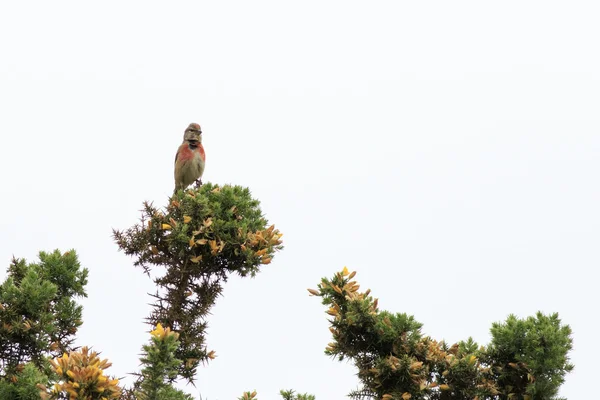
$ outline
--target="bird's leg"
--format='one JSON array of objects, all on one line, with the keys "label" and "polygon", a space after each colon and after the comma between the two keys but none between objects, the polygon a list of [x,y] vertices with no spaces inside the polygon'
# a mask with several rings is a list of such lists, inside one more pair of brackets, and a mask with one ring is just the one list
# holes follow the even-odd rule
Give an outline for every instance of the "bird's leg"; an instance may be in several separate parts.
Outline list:
[{"label": "bird's leg", "polygon": [[196,187],[200,187],[202,184],[201,178],[199,178],[195,181]]}]

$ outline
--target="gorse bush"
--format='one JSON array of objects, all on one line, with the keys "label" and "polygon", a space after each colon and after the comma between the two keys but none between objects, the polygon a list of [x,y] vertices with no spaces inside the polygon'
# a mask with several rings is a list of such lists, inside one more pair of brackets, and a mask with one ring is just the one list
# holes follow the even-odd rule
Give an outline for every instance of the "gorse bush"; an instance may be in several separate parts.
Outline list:
[{"label": "gorse bush", "polygon": [[181,360],[175,358],[175,353],[179,345],[178,334],[169,328],[164,328],[159,323],[151,333],[151,340],[149,344],[143,346],[143,353],[140,360],[143,366],[140,376],[138,387],[133,392],[131,397],[138,400],[193,400],[192,396],[185,393],[173,387],[172,383],[177,374],[178,368],[181,364]]},{"label": "gorse bush", "polygon": [[176,331],[179,335],[180,344],[175,354],[177,358],[183,361],[179,368],[179,375],[192,382],[199,364],[214,358],[214,352],[206,349],[205,341],[206,317],[222,290],[222,286],[231,272],[244,276],[254,276],[262,265],[270,264],[275,252],[282,249],[281,234],[273,225],[269,226],[259,207],[259,201],[252,198],[249,189],[238,186],[220,186],[207,183],[199,188],[176,192],[165,209],[159,209],[148,203],[144,204],[140,223],[125,231],[114,231],[114,237],[119,247],[127,254],[135,258],[134,265],[141,267],[147,273],[156,272],[158,276],[154,278],[157,288],[153,311],[147,320],[153,327],[159,323]]},{"label": "gorse bush", "polygon": [[[113,230],[117,246],[156,283],[152,311],[146,320],[151,325],[149,342],[142,346],[140,371],[133,373],[138,379],[128,388],[119,387],[119,379],[105,374],[111,363],[87,347],[73,348],[75,335],[82,322],[82,307],[75,301],[85,295],[88,271],[80,266],[75,251],[40,253],[37,264],[13,258],[6,279],[0,286],[0,400],[193,400],[192,396],[174,387],[178,377],[193,383],[198,366],[215,358],[215,351],[208,350],[205,341],[208,315],[229,276],[254,277],[282,248],[281,233],[269,223],[247,188],[229,185],[219,186],[208,183],[198,188],[176,191],[163,208],[144,202],[140,222],[123,231]],[[567,356],[572,346],[571,331],[555,314],[520,319],[512,315],[504,322],[492,324],[490,345],[482,346],[469,339],[451,345],[422,334],[422,325],[411,315],[380,310],[378,300],[353,279],[356,274],[344,268],[330,279],[323,278],[317,289],[308,289],[312,295],[319,296],[327,307],[333,339],[324,352],[341,360],[353,360],[363,387],[350,393],[350,397],[383,400],[554,400],[566,374],[573,369]],[[281,390],[282,400],[316,400],[314,395]],[[242,393],[241,400],[259,400],[256,391]]]},{"label": "gorse bush", "polygon": [[111,366],[107,359],[101,360],[96,352],[90,352],[87,347],[83,347],[80,351],[72,351],[70,354],[64,353],[63,356],[51,361],[57,382],[50,389],[44,385],[37,385],[42,390],[40,395],[43,400],[74,399],[97,400],[112,400],[120,398],[121,390],[118,385],[119,380],[104,375],[104,371]]},{"label": "gorse bush", "polygon": [[40,400],[40,385],[46,385],[49,381],[48,376],[32,363],[30,362],[23,365],[11,374],[7,376],[3,373],[0,377],[0,399],[29,400]]},{"label": "gorse bush", "polygon": [[22,259],[13,259],[8,269],[8,276],[0,287],[0,375],[9,376],[21,370],[28,361],[45,374],[49,373],[48,357],[55,357],[71,350],[77,329],[82,325],[82,307],[76,303],[76,297],[85,297],[88,271],[80,266],[76,253],[73,249],[62,254],[57,250],[51,253],[39,252],[40,263],[28,263]]},{"label": "gorse bush", "polygon": [[491,329],[492,340],[485,352],[483,360],[490,368],[503,394],[507,396],[511,393],[516,393],[532,399],[550,399],[556,396],[567,372],[572,370],[573,366],[569,361],[568,352],[572,347],[571,330],[569,326],[561,324],[558,314],[545,315],[539,312],[533,317],[520,319],[511,314],[504,323],[494,323]]},{"label": "gorse bush", "polygon": [[502,400],[506,399],[547,400],[555,398],[565,374],[573,368],[566,355],[571,348],[570,327],[561,325],[557,315],[545,316],[540,313],[525,320],[510,316],[505,323],[495,323],[491,329],[492,343],[486,347],[478,345],[471,339],[450,345],[421,334],[422,325],[408,314],[394,314],[379,309],[377,300],[370,295],[370,290],[360,293],[358,283],[352,279],[356,276],[345,268],[331,279],[323,278],[317,289],[308,289],[311,294],[322,298],[323,304],[328,306],[327,314],[331,316],[330,328],[334,341],[327,346],[325,353],[341,360],[348,358],[354,361],[363,387],[351,393],[351,397],[390,400],[444,400],[449,399],[474,400]]}]

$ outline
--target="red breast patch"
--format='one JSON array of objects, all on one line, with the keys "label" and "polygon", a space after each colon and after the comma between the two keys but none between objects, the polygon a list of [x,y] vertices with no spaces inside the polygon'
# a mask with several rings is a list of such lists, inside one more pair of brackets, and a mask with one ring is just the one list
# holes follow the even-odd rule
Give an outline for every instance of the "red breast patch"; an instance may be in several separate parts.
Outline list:
[{"label": "red breast patch", "polygon": [[182,161],[186,161],[191,160],[195,158],[196,154],[199,154],[203,161],[205,158],[205,152],[203,146],[200,144],[194,149],[190,147],[186,142],[179,147],[177,159]]},{"label": "red breast patch", "polygon": [[186,142],[179,147],[178,154],[178,160],[185,161],[190,160],[194,158],[194,155],[192,151]]}]

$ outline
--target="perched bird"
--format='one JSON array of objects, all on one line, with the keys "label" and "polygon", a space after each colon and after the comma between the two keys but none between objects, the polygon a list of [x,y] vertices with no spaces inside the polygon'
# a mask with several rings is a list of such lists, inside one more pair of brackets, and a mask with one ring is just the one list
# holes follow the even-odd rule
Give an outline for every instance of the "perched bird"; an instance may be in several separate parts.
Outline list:
[{"label": "perched bird", "polygon": [[178,149],[175,160],[175,169],[174,173],[175,181],[175,191],[186,188],[195,181],[199,185],[201,185],[201,179],[205,166],[205,152],[202,143],[202,133],[200,125],[196,123],[191,123],[186,129],[184,133],[183,142]]}]

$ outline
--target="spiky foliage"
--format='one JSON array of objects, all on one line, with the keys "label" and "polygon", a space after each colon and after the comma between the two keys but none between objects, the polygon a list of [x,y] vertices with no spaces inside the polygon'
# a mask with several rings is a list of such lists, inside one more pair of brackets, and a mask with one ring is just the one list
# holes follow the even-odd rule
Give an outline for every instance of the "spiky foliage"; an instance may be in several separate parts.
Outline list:
[{"label": "spiky foliage", "polygon": [[191,396],[176,389],[172,386],[171,382],[177,375],[177,370],[182,361],[177,359],[173,356],[179,344],[177,332],[173,332],[167,327],[166,329],[159,323],[151,333],[151,343],[143,346],[143,354],[141,360],[143,367],[139,382],[139,389],[135,394],[137,400],[192,400]]},{"label": "spiky foliage", "polygon": [[256,391],[252,391],[254,392],[244,392],[242,396],[237,399],[239,400],[258,400]]},{"label": "spiky foliage", "polygon": [[[283,400],[315,400],[315,396],[306,393],[302,394],[297,393],[293,390],[280,390],[280,394]],[[258,400],[257,393],[256,391],[250,392],[244,392],[242,396],[237,399],[239,400]]]},{"label": "spiky foliage", "polygon": [[104,400],[119,399],[121,390],[118,384],[118,379],[112,379],[105,375],[103,371],[111,366],[107,359],[101,360],[96,352],[90,352],[87,347],[83,347],[80,351],[73,351],[68,354],[64,352],[63,356],[51,361],[54,372],[58,377],[58,382],[54,384],[52,388],[48,388],[44,385],[38,385],[41,390],[40,395],[43,400],[65,399],[74,400]]},{"label": "spiky foliage", "polygon": [[0,379],[0,399],[23,400],[40,400],[40,397],[38,385],[48,383],[48,377],[40,369],[30,362],[19,367],[15,373],[6,379]]},{"label": "spiky foliage", "polygon": [[538,312],[535,317],[529,317],[525,319],[519,319],[511,314],[504,323],[494,323],[491,329],[492,341],[486,352],[486,361],[492,367],[492,371],[500,386],[503,398],[517,398],[522,397],[534,400],[551,399],[557,395],[559,387],[564,381],[564,376],[573,369],[573,365],[569,363],[568,352],[572,347],[571,330],[569,326],[562,325],[557,313],[548,316]]},{"label": "spiky foliage", "polygon": [[533,400],[553,398],[565,374],[572,368],[568,361],[567,354],[571,347],[570,328],[561,325],[556,315],[548,317],[542,315],[522,321],[510,316],[506,324],[495,324],[492,329],[493,341],[488,348],[478,346],[472,339],[449,346],[443,341],[439,342],[421,334],[421,324],[408,314],[394,314],[378,309],[378,300],[370,296],[370,290],[360,293],[358,283],[352,280],[357,272],[350,273],[345,267],[331,279],[323,278],[317,289],[308,289],[311,294],[322,297],[322,302],[329,307],[330,323],[334,341],[327,346],[325,353],[341,360],[347,358],[353,360],[358,369],[358,375],[364,387],[350,394],[354,398],[393,400],[444,400],[449,399],[472,400],[493,400],[516,399]]},{"label": "spiky foliage", "polygon": [[179,375],[192,382],[199,362],[206,362],[215,355],[206,349],[205,341],[206,317],[222,290],[222,284],[232,272],[244,276],[254,276],[262,265],[270,263],[275,252],[282,249],[280,232],[268,224],[259,207],[259,201],[252,198],[249,189],[238,186],[220,186],[207,183],[199,188],[176,192],[165,209],[160,210],[149,203],[145,202],[140,223],[124,231],[114,231],[114,237],[121,250],[135,258],[134,265],[141,267],[147,274],[156,273],[154,280],[158,287],[153,310],[147,321],[154,327],[159,322],[179,333],[180,345],[175,353],[176,358],[183,361],[178,371]]},{"label": "spiky foliage", "polygon": [[281,389],[280,394],[282,396],[283,400],[315,400],[315,396],[306,393],[304,394],[297,393],[293,390],[282,390]]},{"label": "spiky foliage", "polygon": [[87,283],[88,269],[81,268],[74,250],[68,251],[62,254],[56,249],[53,253],[39,252],[40,263],[27,263],[22,259],[13,259],[8,269],[8,277],[0,287],[0,376],[9,376],[16,373],[25,363],[29,362],[43,370],[48,367],[46,357],[59,355],[70,349],[74,339],[74,335],[81,324],[82,307],[76,303],[75,298],[86,296],[84,288]]}]

